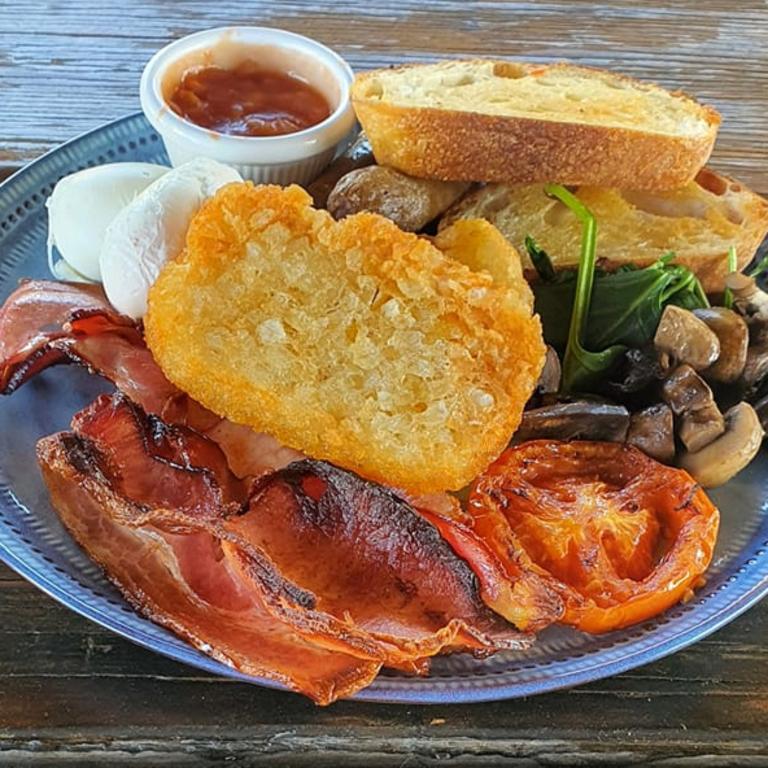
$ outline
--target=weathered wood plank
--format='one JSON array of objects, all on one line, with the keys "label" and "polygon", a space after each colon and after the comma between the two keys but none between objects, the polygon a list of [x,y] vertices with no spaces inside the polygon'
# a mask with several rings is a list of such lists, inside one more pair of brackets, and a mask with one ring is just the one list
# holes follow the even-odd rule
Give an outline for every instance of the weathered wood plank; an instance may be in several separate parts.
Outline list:
[{"label": "weathered wood plank", "polygon": [[12,571],[4,565],[0,564],[0,582],[9,581],[14,581],[21,582],[22,580]]},{"label": "weathered wood plank", "polygon": [[768,606],[755,609],[721,632],[673,657],[617,677],[569,691],[525,700],[471,706],[399,707],[342,702],[323,710],[299,697],[211,677],[140,649],[73,615],[21,582],[5,581],[0,589],[0,765],[21,765],[33,754],[38,764],[123,764],[140,756],[145,765],[205,765],[225,757],[249,765],[353,765],[365,760],[372,764],[399,765],[410,756],[418,756],[417,766],[437,764],[440,755],[453,755],[451,765],[495,765],[502,759],[528,764],[562,761],[577,765],[598,761],[614,765],[618,757],[643,765],[673,765],[695,756],[710,755],[702,764],[758,765],[768,755],[768,651],[763,642],[768,626]]},{"label": "weathered wood plank", "polygon": [[23,0],[6,0],[0,19],[0,87],[3,99],[1,163],[17,165],[75,134],[138,108],[138,79],[144,63],[157,48],[172,38],[215,24],[257,23],[283,27],[327,41],[359,68],[448,56],[504,55],[539,60],[566,58],[583,63],[609,67],[685,89],[722,110],[725,119],[713,162],[724,171],[741,176],[745,182],[766,190],[760,166],[768,149],[764,116],[768,110],[768,17],[761,2],[740,3],[737,12],[721,0],[696,3],[670,3],[665,9],[632,2],[573,3],[565,2],[477,2],[470,6],[457,0],[428,4],[415,0],[369,4],[346,2],[322,4],[309,0],[287,2],[217,3],[215,15],[197,1],[133,3],[128,31],[121,5],[107,2],[63,3],[51,14],[45,5]]},{"label": "weathered wood plank", "polygon": [[487,739],[476,734],[427,740],[402,736],[396,731],[373,735],[361,734],[360,749],[350,752],[351,736],[335,736],[324,733],[297,736],[290,730],[267,731],[258,737],[204,738],[193,735],[168,738],[115,739],[94,737],[71,739],[36,737],[29,742],[31,749],[21,740],[10,741],[6,754],[0,753],[0,765],[19,767],[33,764],[37,766],[210,766],[224,763],[237,766],[269,766],[333,768],[348,766],[372,765],[399,768],[403,766],[449,766],[463,768],[506,765],[527,766],[549,765],[588,766],[632,765],[669,768],[695,765],[704,768],[712,768],[765,765],[765,755],[758,743],[726,739],[712,748],[696,734],[688,733],[661,748],[640,736],[613,743],[550,739],[545,737]]}]

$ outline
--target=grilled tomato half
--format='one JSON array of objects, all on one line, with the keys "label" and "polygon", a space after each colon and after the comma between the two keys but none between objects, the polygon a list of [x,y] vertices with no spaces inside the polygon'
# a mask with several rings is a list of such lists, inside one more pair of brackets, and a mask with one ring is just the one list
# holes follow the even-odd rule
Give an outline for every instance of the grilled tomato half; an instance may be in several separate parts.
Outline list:
[{"label": "grilled tomato half", "polygon": [[544,576],[565,602],[563,622],[589,633],[602,633],[625,627],[655,616],[690,595],[710,563],[719,528],[719,511],[686,471],[665,466],[632,447],[617,443],[534,440],[508,449],[472,485],[469,507],[475,529],[503,559]]}]

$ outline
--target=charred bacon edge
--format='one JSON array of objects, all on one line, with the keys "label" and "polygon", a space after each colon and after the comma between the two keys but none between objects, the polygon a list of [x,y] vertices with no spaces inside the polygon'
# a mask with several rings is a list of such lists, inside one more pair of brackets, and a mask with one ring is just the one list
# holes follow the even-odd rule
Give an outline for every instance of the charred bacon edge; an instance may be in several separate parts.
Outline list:
[{"label": "charred bacon edge", "polygon": [[[110,409],[116,413],[123,409],[131,420],[145,455],[150,459],[177,471],[200,475],[217,498],[225,515],[241,513],[247,508],[249,494],[249,483],[234,476],[228,468],[226,457],[219,445],[191,427],[167,423],[153,414],[148,413],[119,390],[111,394],[101,395],[89,406],[74,415],[71,428],[77,433],[82,432],[86,420],[100,417],[102,410]],[[230,501],[225,500],[224,488],[215,470],[208,465],[195,462],[186,444],[190,440],[205,441],[206,449],[218,454],[221,466],[228,471],[227,486],[234,491],[234,499]],[[162,455],[157,447],[163,440],[178,453],[173,456]],[[93,442],[98,443],[98,438],[91,438]]]},{"label": "charred bacon edge", "polygon": [[[389,505],[413,517],[421,549],[431,552],[449,565],[472,602],[483,611],[487,611],[489,620],[506,621],[503,617],[485,604],[481,597],[480,585],[476,575],[466,561],[441,534],[436,526],[400,497],[397,492],[324,462],[311,459],[304,459],[263,477],[256,482],[252,495],[253,501],[274,482],[284,482],[292,491],[303,513],[310,519],[313,515],[309,506],[319,503],[321,496],[329,492],[335,496],[340,505],[344,496],[343,484],[351,482],[361,488],[353,493],[369,493],[375,499],[382,499],[382,509]],[[500,649],[519,649],[530,645],[531,637],[514,631],[511,626],[507,637],[492,637],[463,619],[449,619],[444,626],[429,638],[421,641],[405,641],[398,637],[369,630],[364,630],[380,641],[416,656],[431,656],[455,644],[478,654],[493,652]],[[319,480],[321,485],[307,488],[307,479],[311,481]],[[290,610],[290,606],[280,605],[279,610]],[[331,616],[332,622],[338,624],[339,620]]]},{"label": "charred bacon edge", "polygon": [[[158,608],[147,592],[133,590],[113,575],[109,567],[75,531],[71,531],[73,535],[133,608],[148,619],[172,631],[198,649],[217,660],[247,674],[271,679],[311,698],[318,704],[325,705],[349,696],[369,685],[380,671],[381,664],[363,659],[357,659],[357,663],[346,677],[329,680],[313,689],[298,684],[288,675],[249,661],[247,666],[198,636],[183,624]],[[163,520],[163,512],[150,512],[149,517],[142,511],[137,517],[134,509],[140,509],[136,504],[114,493],[107,480],[101,473],[96,458],[98,451],[89,440],[68,432],[60,432],[41,439],[37,446],[38,460],[47,471],[68,475],[67,479],[80,487],[104,510],[122,506],[124,513],[113,519],[115,524],[130,527],[140,527],[145,524],[152,525]]]}]

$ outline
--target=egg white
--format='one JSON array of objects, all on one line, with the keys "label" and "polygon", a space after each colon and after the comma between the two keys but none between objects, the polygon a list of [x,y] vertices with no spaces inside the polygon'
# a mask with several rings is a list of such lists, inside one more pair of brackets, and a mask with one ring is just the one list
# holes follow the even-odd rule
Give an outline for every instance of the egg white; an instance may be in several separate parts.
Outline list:
[{"label": "egg white", "polygon": [[228,166],[206,158],[198,158],[173,169],[156,180],[120,211],[108,227],[103,240],[100,256],[100,274],[108,298],[118,311],[134,318],[141,318],[146,313],[148,292],[166,261],[176,256],[182,250],[190,221],[203,202],[225,184],[243,180],[238,172]]},{"label": "egg white", "polygon": [[[99,281],[101,277],[99,260],[105,233],[109,225],[118,213],[152,183],[171,169],[165,166],[143,163],[126,162],[103,165],[73,173],[61,179],[46,202],[49,224],[47,241],[49,265],[53,274],[61,279]],[[60,254],[61,260],[56,261],[54,248]]]}]

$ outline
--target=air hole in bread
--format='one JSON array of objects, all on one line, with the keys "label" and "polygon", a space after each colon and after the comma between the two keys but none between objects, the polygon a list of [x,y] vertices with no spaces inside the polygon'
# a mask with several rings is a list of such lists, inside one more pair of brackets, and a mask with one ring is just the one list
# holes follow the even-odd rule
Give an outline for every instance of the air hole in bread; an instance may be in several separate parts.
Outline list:
[{"label": "air hole in bread", "polygon": [[728,180],[711,172],[705,168],[698,173],[695,180],[698,185],[709,192],[718,196],[724,195],[728,190],[729,185]]},{"label": "air hole in bread", "polygon": [[696,199],[670,198],[646,192],[625,190],[620,193],[628,203],[639,210],[652,215],[670,218],[691,218],[704,219],[708,208],[706,201]]},{"label": "air hole in bread", "polygon": [[364,94],[366,98],[372,98],[379,99],[383,97],[383,86],[379,80],[374,79],[366,84],[366,88]]},{"label": "air hole in bread", "polygon": [[496,62],[493,67],[493,74],[495,77],[512,79],[519,79],[527,75],[526,71],[518,64],[511,62]]}]

